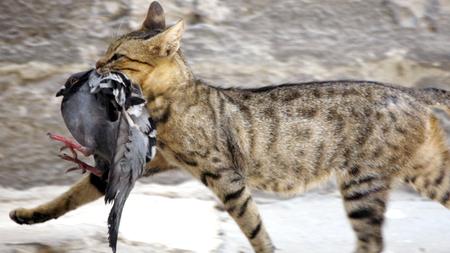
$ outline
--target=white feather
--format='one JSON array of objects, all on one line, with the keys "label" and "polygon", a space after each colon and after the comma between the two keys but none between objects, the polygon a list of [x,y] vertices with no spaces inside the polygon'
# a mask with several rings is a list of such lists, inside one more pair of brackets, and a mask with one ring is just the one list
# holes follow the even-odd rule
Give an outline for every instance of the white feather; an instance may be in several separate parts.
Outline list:
[{"label": "white feather", "polygon": [[144,104],[137,104],[139,105],[135,105],[128,108],[127,111],[129,114],[135,116],[135,117],[139,117],[142,113],[143,107],[144,109]]}]

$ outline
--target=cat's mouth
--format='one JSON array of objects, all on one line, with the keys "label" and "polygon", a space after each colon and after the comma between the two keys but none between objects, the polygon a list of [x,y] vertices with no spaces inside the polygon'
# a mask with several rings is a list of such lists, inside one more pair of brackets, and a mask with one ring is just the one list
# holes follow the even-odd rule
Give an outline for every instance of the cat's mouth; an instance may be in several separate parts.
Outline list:
[{"label": "cat's mouth", "polygon": [[[96,75],[101,76],[108,76],[113,70],[109,68],[101,67],[102,68],[97,68],[93,69],[92,73],[93,72],[95,72]],[[117,72],[119,71],[114,71]]]}]

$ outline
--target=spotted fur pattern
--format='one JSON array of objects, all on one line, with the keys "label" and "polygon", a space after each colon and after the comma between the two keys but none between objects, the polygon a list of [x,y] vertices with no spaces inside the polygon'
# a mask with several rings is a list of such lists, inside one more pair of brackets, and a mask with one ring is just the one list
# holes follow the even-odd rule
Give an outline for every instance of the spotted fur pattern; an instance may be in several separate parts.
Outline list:
[{"label": "spotted fur pattern", "polygon": [[[251,194],[251,188],[285,194],[295,194],[336,174],[348,217],[357,237],[356,252],[380,253],[383,248],[382,227],[388,194],[393,184],[400,180],[410,184],[423,194],[450,208],[450,157],[445,132],[432,112],[432,106],[442,106],[449,113],[450,93],[439,90],[417,90],[364,81],[335,81],[292,84],[254,89],[230,88],[226,89],[214,87],[194,78],[179,49],[180,40],[184,25],[181,21],[170,28],[165,27],[162,9],[158,4],[153,3],[142,28],[116,40],[97,64],[97,71],[104,73],[114,70],[123,72],[135,82],[140,84],[147,98],[149,112],[156,123],[158,135],[158,155],[149,165],[149,174],[177,167],[188,171],[216,194],[247,237],[256,253],[274,252],[274,248]],[[15,219],[32,220],[29,215],[39,209],[31,209],[24,212],[19,210],[14,213]],[[61,212],[53,213],[51,208],[44,214],[52,218],[59,216]],[[86,202],[95,198],[89,197]],[[151,29],[145,24],[151,24]]]}]

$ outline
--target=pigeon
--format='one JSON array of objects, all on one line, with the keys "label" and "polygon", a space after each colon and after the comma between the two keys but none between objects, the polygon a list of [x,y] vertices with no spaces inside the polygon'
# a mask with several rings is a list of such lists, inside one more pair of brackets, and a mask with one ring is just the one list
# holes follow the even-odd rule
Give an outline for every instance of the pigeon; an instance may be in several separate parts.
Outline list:
[{"label": "pigeon", "polygon": [[[63,96],[61,110],[64,121],[69,131],[76,141],[54,134],[49,134],[50,138],[64,143],[66,145],[61,149],[68,149],[72,152],[73,157],[66,154],[60,156],[64,159],[75,163],[79,166],[68,170],[69,171],[80,169],[84,172],[88,171],[105,180],[107,184],[105,195],[105,203],[113,203],[108,219],[109,244],[113,252],[116,252],[118,232],[123,208],[127,198],[138,178],[142,175],[145,164],[153,159],[156,153],[156,131],[155,126],[145,107],[145,100],[139,86],[131,82],[122,72],[112,72],[107,75],[99,75],[92,68],[91,70],[74,74],[67,80],[64,86],[55,96]],[[77,158],[76,150],[87,156],[94,155],[95,166],[88,165]]]}]

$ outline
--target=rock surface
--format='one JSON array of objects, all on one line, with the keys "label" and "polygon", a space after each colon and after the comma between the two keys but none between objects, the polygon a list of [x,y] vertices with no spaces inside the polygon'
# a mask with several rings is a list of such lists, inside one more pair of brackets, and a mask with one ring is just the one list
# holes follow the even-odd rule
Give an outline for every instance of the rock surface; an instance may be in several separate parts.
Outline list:
[{"label": "rock surface", "polygon": [[[324,0],[320,1],[302,0],[269,1],[265,0],[238,1],[161,0],[170,23],[182,17],[188,24],[183,47],[189,61],[196,74],[212,83],[227,86],[257,86],[284,82],[335,79],[366,79],[389,82],[409,86],[435,86],[443,88],[450,88],[450,0]],[[28,1],[5,0],[0,2],[0,56],[0,124],[0,185],[21,188],[49,184],[63,184],[73,181],[78,175],[66,175],[61,172],[68,166],[56,157],[57,145],[51,143],[45,135],[49,131],[66,134],[59,111],[60,100],[53,96],[69,74],[92,66],[114,36],[138,27],[146,12],[149,0],[126,0],[92,1],[88,0]],[[179,176],[172,174],[161,182],[178,180]]]}]

